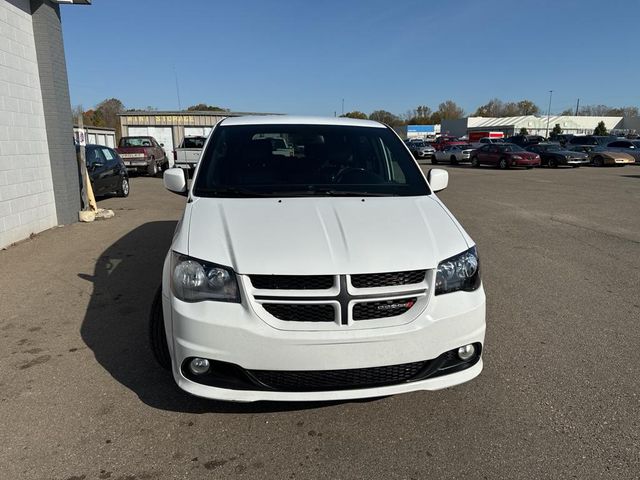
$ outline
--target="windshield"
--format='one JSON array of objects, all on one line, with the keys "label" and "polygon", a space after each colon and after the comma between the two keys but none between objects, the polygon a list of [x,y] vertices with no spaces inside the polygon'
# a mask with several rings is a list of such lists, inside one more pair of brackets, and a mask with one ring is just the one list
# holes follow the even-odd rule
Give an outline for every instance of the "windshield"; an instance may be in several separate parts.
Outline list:
[{"label": "windshield", "polygon": [[148,146],[146,147],[152,146],[152,140],[148,137],[124,137],[120,139],[119,146],[122,147],[139,147]]},{"label": "windshield", "polygon": [[508,145],[500,146],[500,150],[503,152],[524,152],[527,150],[525,150],[519,146],[514,144],[510,144]]},{"label": "windshield", "polygon": [[182,148],[203,148],[206,138],[204,137],[185,137],[183,141]]},{"label": "windshield", "polygon": [[617,140],[617,138],[615,137],[595,137],[596,142],[600,145],[605,146],[613,141]]},{"label": "windshield", "polygon": [[560,151],[561,149],[562,148],[558,145],[548,145],[544,147],[544,150],[549,151]]},{"label": "windshield", "polygon": [[[387,128],[322,125],[246,125],[226,126],[217,127],[203,155],[194,190],[196,196],[242,197],[263,196],[317,196],[324,195],[347,196],[408,196],[429,195],[429,189],[418,167],[397,136]],[[274,152],[273,138],[281,138],[288,146],[288,152]]]}]

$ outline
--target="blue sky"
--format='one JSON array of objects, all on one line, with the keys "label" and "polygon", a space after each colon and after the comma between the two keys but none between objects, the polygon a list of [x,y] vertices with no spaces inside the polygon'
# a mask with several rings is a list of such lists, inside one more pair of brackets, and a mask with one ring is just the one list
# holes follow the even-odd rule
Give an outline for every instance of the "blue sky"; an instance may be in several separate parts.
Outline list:
[{"label": "blue sky", "polygon": [[246,111],[323,115],[341,114],[343,97],[345,111],[384,109],[399,114],[424,103],[435,110],[440,102],[451,98],[470,113],[494,96],[506,101],[529,98],[546,111],[550,88],[554,90],[552,113],[575,106],[577,97],[582,104],[640,105],[640,71],[638,33],[639,1],[545,0],[522,1],[470,0],[350,0],[307,1],[303,0],[242,0],[224,1],[194,0],[94,0],[91,6],[61,6],[72,104],[89,108],[105,98],[118,97],[129,108],[178,109],[174,71],[178,74],[182,108],[200,102]]}]

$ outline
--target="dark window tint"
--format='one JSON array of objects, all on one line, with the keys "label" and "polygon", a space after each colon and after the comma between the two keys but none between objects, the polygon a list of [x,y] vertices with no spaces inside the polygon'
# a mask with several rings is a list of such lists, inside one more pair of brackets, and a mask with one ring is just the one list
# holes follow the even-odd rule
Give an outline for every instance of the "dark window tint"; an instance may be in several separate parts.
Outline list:
[{"label": "dark window tint", "polygon": [[185,137],[182,144],[181,148],[203,148],[206,138],[204,137]]},{"label": "dark window tint", "polygon": [[99,163],[105,166],[106,160],[100,148],[94,147],[87,147],[85,151],[87,165],[93,165]]},{"label": "dark window tint", "polygon": [[135,147],[152,146],[152,139],[149,137],[124,137],[120,139],[119,146],[122,147]]},{"label": "dark window tint", "polygon": [[[196,196],[249,196],[262,195],[285,196],[339,195],[427,195],[429,191],[420,170],[395,134],[387,128],[381,128],[323,125],[246,125],[228,126],[220,125],[215,131],[204,153],[194,191]],[[270,140],[279,137],[288,149],[275,148]]]}]

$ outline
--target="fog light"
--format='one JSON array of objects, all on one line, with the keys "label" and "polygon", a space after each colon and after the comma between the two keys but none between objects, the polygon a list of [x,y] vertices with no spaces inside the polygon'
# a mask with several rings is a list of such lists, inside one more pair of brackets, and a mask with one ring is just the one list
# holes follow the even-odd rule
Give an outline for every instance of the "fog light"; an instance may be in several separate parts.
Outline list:
[{"label": "fog light", "polygon": [[196,375],[200,375],[205,373],[209,370],[210,366],[209,360],[201,358],[195,358],[190,361],[189,367],[192,373]]},{"label": "fog light", "polygon": [[466,361],[470,359],[474,356],[475,352],[475,348],[473,344],[469,344],[458,349],[458,356],[461,360]]}]

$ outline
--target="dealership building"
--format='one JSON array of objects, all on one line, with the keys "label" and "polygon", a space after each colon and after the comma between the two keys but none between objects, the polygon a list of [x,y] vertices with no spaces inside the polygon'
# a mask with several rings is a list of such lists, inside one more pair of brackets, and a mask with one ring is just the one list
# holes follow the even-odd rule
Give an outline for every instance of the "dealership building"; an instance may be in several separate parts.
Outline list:
[{"label": "dealership building", "polygon": [[519,134],[522,128],[526,128],[529,134],[547,136],[547,131],[550,132],[558,123],[563,133],[577,135],[592,134],[598,123],[602,121],[608,131],[616,130],[620,131],[631,130],[630,128],[625,128],[625,119],[620,116],[562,116],[553,115],[548,117],[542,116],[526,115],[528,116],[502,117],[469,117],[452,120],[443,120],[441,124],[441,132],[455,136],[463,136],[475,131],[485,131],[502,132],[507,136]]},{"label": "dealership building", "polygon": [[0,0],[0,248],[52,227],[77,221],[80,204],[78,169],[73,139],[73,128],[59,4],[90,4],[91,0]]}]

